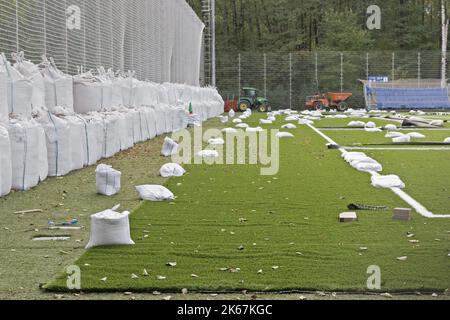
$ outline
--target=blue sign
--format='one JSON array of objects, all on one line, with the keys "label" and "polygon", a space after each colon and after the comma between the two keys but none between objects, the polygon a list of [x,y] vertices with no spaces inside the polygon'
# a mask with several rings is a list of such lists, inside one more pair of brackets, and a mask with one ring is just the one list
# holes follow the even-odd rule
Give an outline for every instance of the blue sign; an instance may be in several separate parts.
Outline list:
[{"label": "blue sign", "polygon": [[389,82],[389,77],[379,76],[369,76],[368,81],[370,82],[374,82],[385,83]]}]

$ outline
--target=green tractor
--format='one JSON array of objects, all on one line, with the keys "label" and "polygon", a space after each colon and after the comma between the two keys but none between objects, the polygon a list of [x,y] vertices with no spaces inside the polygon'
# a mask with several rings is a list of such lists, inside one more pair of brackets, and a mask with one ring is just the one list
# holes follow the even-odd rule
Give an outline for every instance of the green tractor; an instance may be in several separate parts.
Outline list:
[{"label": "green tractor", "polygon": [[254,110],[265,113],[271,111],[271,107],[268,100],[264,98],[258,96],[259,90],[254,88],[244,87],[243,90],[243,97],[241,97],[238,106],[238,111],[244,112],[249,109]]}]

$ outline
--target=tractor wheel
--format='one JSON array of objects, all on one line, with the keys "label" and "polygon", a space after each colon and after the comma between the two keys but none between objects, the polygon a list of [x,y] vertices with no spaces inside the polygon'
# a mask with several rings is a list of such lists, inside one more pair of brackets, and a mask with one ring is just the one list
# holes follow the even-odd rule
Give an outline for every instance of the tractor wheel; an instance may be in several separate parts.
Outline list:
[{"label": "tractor wheel", "polygon": [[241,101],[239,104],[239,111],[244,112],[251,108],[251,106],[249,102],[245,101]]},{"label": "tractor wheel", "polygon": [[345,102],[340,102],[337,106],[338,111],[343,112],[348,110],[348,104]]},{"label": "tractor wheel", "polygon": [[319,111],[324,109],[324,107],[325,107],[323,103],[319,101],[319,102],[314,103],[314,106],[315,110]]},{"label": "tractor wheel", "polygon": [[260,105],[258,108],[258,111],[262,113],[265,113],[269,111],[269,107],[268,106],[263,104],[264,105]]}]

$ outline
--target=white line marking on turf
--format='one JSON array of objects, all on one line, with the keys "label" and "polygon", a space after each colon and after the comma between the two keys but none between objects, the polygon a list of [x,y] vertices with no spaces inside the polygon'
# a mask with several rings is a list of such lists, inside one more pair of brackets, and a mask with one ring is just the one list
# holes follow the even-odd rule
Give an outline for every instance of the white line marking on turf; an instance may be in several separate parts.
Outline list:
[{"label": "white line marking on turf", "polygon": [[348,147],[344,146],[343,149],[348,150],[375,150],[388,151],[392,150],[397,151],[450,151],[450,148],[444,148],[446,147],[438,148],[428,148],[430,147],[417,148],[405,147],[407,148],[395,147],[390,148],[388,147],[383,147],[379,148],[375,147]]},{"label": "white line marking on turf", "polygon": [[[390,190],[400,197],[404,201],[409,205],[415,209],[417,213],[418,213],[424,217],[429,218],[450,218],[450,215],[436,215],[429,211],[428,209],[402,190],[398,188],[390,188]],[[331,144],[338,145],[338,144],[322,132],[312,125],[308,124],[310,128]],[[340,147],[339,151],[344,154],[348,152],[344,149]],[[368,172],[373,176],[379,174],[375,172]]]}]

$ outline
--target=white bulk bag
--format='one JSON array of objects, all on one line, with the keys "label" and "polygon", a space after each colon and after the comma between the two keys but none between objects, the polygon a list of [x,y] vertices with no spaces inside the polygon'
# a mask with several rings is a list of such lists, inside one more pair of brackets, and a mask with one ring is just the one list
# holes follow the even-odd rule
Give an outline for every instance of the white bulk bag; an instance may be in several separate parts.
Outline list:
[{"label": "white bulk bag", "polygon": [[264,119],[261,119],[260,122],[260,124],[264,124],[262,125],[267,124],[272,124],[273,122],[273,121],[266,119],[268,120]]},{"label": "white bulk bag", "polygon": [[185,107],[177,107],[175,108],[174,109],[174,113],[175,113],[173,121],[173,132],[176,132],[185,129],[187,126],[187,121],[186,112],[184,108]]},{"label": "white bulk bag", "polygon": [[54,63],[53,59],[48,60],[44,58],[41,71],[44,77],[45,93],[45,107],[53,112],[54,108],[58,106],[62,107],[72,112],[74,111],[73,104],[73,80],[72,76],[65,74],[58,69]]},{"label": "white bulk bag", "polygon": [[394,175],[382,176],[373,175],[371,179],[372,179],[372,185],[377,188],[398,188],[402,189],[405,188],[405,185],[398,176]]},{"label": "white bulk bag", "polygon": [[103,147],[102,158],[109,158],[120,152],[120,138],[123,133],[122,129],[119,124],[119,116],[115,113],[102,113],[103,123]]},{"label": "white bulk bag", "polygon": [[91,216],[91,225],[90,240],[86,247],[87,250],[94,247],[103,246],[135,245],[135,244],[131,238],[129,219],[129,212],[118,213],[112,210],[107,210]]},{"label": "white bulk bag", "polygon": [[361,121],[352,121],[346,126],[354,128],[361,128],[366,126],[366,123],[365,123]]},{"label": "white bulk bag", "polygon": [[149,107],[144,107],[139,109],[139,112],[143,118],[145,123],[144,126],[143,131],[147,133],[148,137],[148,139],[152,139],[156,137],[157,133],[156,128],[156,114],[154,109]]},{"label": "white bulk bag", "polygon": [[137,186],[136,189],[139,194],[141,199],[147,201],[170,201],[175,199],[175,197],[173,193],[165,187],[157,185],[144,185],[140,186]]},{"label": "white bulk bag", "polygon": [[263,132],[264,130],[260,127],[253,128],[249,127],[247,129],[246,127],[246,132],[248,133],[252,133]]},{"label": "white bulk bag", "polygon": [[290,133],[286,132],[280,132],[276,134],[276,137],[279,138],[294,138],[294,135]]},{"label": "white bulk bag", "polygon": [[48,173],[49,176],[62,176],[66,175],[72,171],[72,144],[70,132],[70,128],[68,122],[48,112],[44,112],[37,114],[36,119],[45,130],[49,170]]},{"label": "white bulk bag", "polygon": [[2,53],[3,65],[6,72],[7,78],[7,93],[8,109],[8,113],[12,113],[18,115],[24,116],[31,119],[32,108],[33,86],[33,82],[27,79],[19,72],[15,68],[11,67],[10,63],[6,59],[6,57]]},{"label": "white bulk bag", "polygon": [[170,163],[163,165],[160,170],[160,175],[165,178],[172,177],[179,177],[183,176],[186,172],[185,169],[178,164],[174,163]]},{"label": "white bulk bag", "polygon": [[84,166],[90,166],[96,164],[97,161],[101,159],[103,155],[104,141],[104,120],[99,114],[95,113],[90,114],[81,116],[82,115],[77,115],[78,118],[83,121],[84,125],[83,143],[84,155]]},{"label": "white bulk bag", "polygon": [[8,93],[7,84],[7,75],[2,63],[0,62],[0,121],[4,120],[5,122],[8,118],[9,110],[8,111],[8,106],[7,91]]},{"label": "white bulk bag", "polygon": [[30,80],[32,84],[32,94],[31,105],[33,110],[38,110],[43,107],[45,107],[45,87],[44,78],[38,66],[33,63],[29,61],[24,60],[23,51],[18,54],[13,54],[13,58],[17,61],[14,65],[14,68],[26,79]]},{"label": "white bulk bag", "polygon": [[4,196],[10,193],[12,185],[12,174],[11,153],[11,146],[8,132],[6,128],[0,126],[0,197]]},{"label": "white bulk bag", "polygon": [[373,129],[376,128],[376,124],[373,122],[369,122],[365,124],[365,128]]},{"label": "white bulk bag", "polygon": [[12,189],[23,191],[28,190],[36,186],[39,182],[44,180],[48,171],[47,154],[47,147],[45,141],[45,133],[41,126],[34,120],[12,119],[7,126],[11,142],[12,184]]},{"label": "white bulk bag", "polygon": [[120,150],[122,151],[130,149],[134,146],[134,137],[133,116],[131,112],[125,111],[119,111],[121,112],[116,112],[118,129],[120,133],[119,137],[120,145]]},{"label": "white bulk bag", "polygon": [[97,193],[103,195],[108,196],[112,196],[118,194],[121,188],[121,172],[114,169],[108,165],[102,164],[96,167],[96,187]]},{"label": "white bulk bag", "polygon": [[68,122],[67,123],[69,127],[70,136],[71,152],[71,171],[74,171],[83,168],[85,164],[86,155],[85,140],[86,142],[85,122],[77,116],[65,116],[61,118]]},{"label": "white bulk bag", "polygon": [[74,110],[77,113],[82,114],[94,111],[99,111],[102,109],[112,107],[112,99],[113,95],[112,90],[112,81],[104,77],[95,77],[90,73],[85,73],[85,74],[74,76],[73,80]]},{"label": "white bulk bag", "polygon": [[166,131],[166,121],[164,112],[160,104],[155,106],[152,106],[155,112],[155,117],[156,131],[158,136],[164,134]]},{"label": "white bulk bag", "polygon": [[161,152],[161,155],[165,157],[169,157],[175,155],[178,151],[178,149],[179,145],[173,140],[167,137],[166,137],[163,144]]}]

